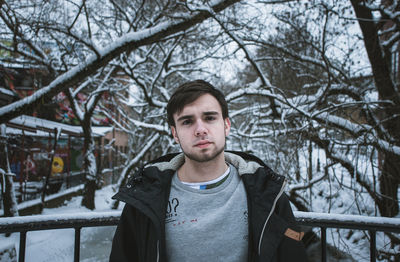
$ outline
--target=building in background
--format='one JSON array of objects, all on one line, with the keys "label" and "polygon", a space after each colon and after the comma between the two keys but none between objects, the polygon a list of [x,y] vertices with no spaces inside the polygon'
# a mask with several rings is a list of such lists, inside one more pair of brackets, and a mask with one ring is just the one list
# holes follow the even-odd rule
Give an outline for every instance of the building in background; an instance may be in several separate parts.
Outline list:
[{"label": "building in background", "polygon": [[[28,115],[22,115],[6,123],[6,137],[1,137],[2,143],[6,143],[8,147],[8,157],[11,170],[15,175],[14,180],[19,202],[37,197],[43,188],[43,178],[50,174],[50,183],[47,193],[53,193],[63,188],[67,188],[83,182],[84,175],[83,158],[83,132],[66,96],[62,91],[49,102],[41,104]],[[19,56],[7,51],[0,50],[0,107],[4,106],[29,96],[45,86],[53,80],[45,68],[41,68],[30,62],[22,60]],[[96,110],[92,119],[94,138],[96,142],[96,154],[98,167],[103,183],[111,183],[116,175],[113,168],[119,160],[118,153],[127,151],[128,138],[124,133],[114,129],[112,121],[103,114],[98,113],[102,110]],[[56,135],[55,130],[61,130],[52,162],[50,160]],[[88,98],[88,94],[78,93],[78,103],[83,104]],[[106,103],[109,110],[115,110],[113,103]],[[101,99],[108,101],[109,93],[104,93]],[[6,40],[0,40],[2,44],[8,45]],[[48,47],[51,48],[51,44],[47,43]]]}]

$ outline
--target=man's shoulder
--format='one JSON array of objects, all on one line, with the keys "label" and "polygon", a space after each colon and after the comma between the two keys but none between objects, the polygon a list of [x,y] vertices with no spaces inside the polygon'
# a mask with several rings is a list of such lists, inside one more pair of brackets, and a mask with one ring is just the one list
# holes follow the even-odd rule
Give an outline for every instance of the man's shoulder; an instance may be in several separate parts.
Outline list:
[{"label": "man's shoulder", "polygon": [[250,175],[259,174],[263,176],[274,178],[279,177],[267,164],[258,157],[252,154],[244,152],[238,151],[225,151],[225,160],[235,166],[241,176],[245,174]]},{"label": "man's shoulder", "polygon": [[224,152],[227,153],[235,155],[243,159],[244,161],[249,162],[254,162],[260,165],[261,166],[267,166],[260,158],[251,153],[240,151],[228,150]]},{"label": "man's shoulder", "polygon": [[284,185],[286,180],[286,177],[277,173],[258,157],[254,155],[248,153],[236,151],[226,151],[226,156],[227,162],[229,162],[235,166],[246,185],[250,186],[255,189],[259,192],[266,190],[276,191],[278,193]]},{"label": "man's shoulder", "polygon": [[151,168],[156,168],[160,171],[173,170],[177,170],[184,162],[184,157],[183,153],[170,153],[165,155],[164,155],[148,162],[144,165],[144,169]]}]

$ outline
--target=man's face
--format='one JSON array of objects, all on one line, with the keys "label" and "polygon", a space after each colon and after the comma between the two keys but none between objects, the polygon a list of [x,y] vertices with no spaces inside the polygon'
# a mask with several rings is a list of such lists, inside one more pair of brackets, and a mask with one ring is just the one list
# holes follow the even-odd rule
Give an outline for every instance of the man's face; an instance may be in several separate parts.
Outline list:
[{"label": "man's face", "polygon": [[173,136],[176,142],[179,143],[185,155],[190,159],[199,162],[204,162],[212,160],[218,156],[224,150],[225,144],[225,138],[229,133],[231,124],[228,118],[223,119],[221,107],[215,97],[209,94],[204,94],[192,103],[186,105],[180,113],[176,113],[173,115],[175,123],[175,127],[171,127]]}]

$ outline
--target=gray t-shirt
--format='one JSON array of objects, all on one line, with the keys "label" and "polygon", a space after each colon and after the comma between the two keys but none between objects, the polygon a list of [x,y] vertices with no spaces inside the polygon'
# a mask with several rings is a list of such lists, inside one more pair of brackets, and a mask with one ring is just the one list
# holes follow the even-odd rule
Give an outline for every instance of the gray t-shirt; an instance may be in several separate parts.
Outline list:
[{"label": "gray t-shirt", "polygon": [[225,181],[216,187],[209,189],[196,189],[182,183],[175,174],[172,180],[171,190],[165,222],[166,230],[166,244],[168,260],[172,262],[209,261],[247,261],[248,245],[248,222],[247,201],[245,189],[243,183],[238,174],[236,168],[230,165],[230,171],[229,175]]}]

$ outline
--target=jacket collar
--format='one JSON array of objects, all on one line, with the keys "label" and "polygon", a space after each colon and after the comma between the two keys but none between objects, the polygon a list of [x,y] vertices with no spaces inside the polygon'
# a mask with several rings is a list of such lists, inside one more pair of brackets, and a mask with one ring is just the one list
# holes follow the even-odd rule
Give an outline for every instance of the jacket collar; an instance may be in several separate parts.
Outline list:
[{"label": "jacket collar", "polygon": [[[240,152],[229,151],[225,151],[225,161],[233,165],[238,171],[239,175],[248,174],[252,174],[256,172],[260,167],[264,167],[266,166],[262,161],[257,158],[253,156],[242,153],[238,154]],[[177,154],[173,154],[165,156],[149,163],[145,168],[151,167],[155,167],[162,172],[168,170],[172,170],[176,171],[180,166],[182,166],[185,160],[183,152]]]}]

